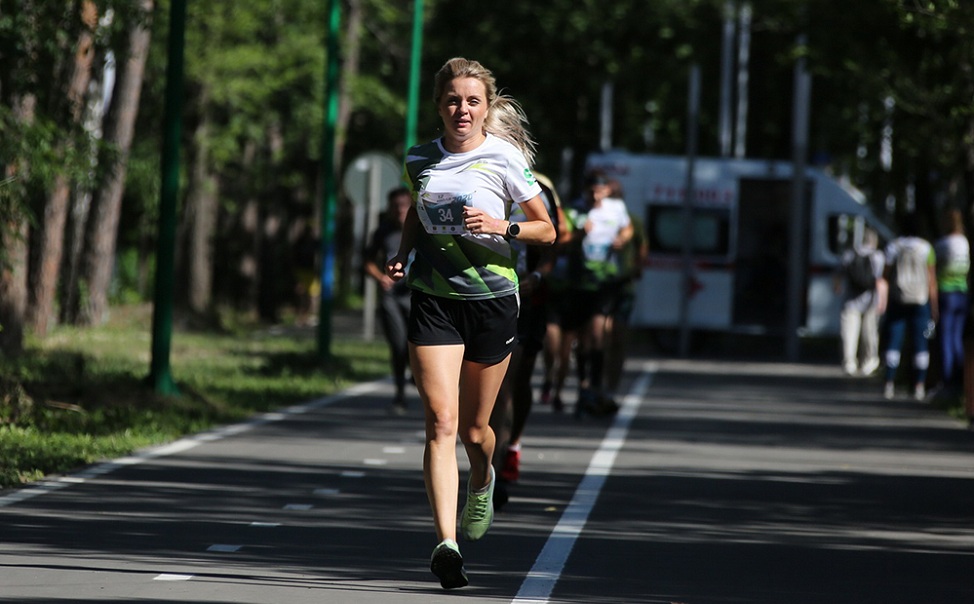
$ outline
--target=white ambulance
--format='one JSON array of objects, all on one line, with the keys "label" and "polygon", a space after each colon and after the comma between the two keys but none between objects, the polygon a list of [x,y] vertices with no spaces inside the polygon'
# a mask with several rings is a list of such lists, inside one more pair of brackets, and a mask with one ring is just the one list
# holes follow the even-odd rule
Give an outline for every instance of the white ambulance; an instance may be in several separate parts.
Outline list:
[{"label": "white ambulance", "polygon": [[[695,158],[693,180],[691,282],[686,322],[691,329],[721,332],[784,335],[787,321],[790,212],[792,205],[793,171],[791,162],[720,158]],[[650,328],[680,328],[682,300],[680,288],[684,272],[684,202],[689,161],[684,157],[609,151],[588,156],[586,170],[600,169],[620,182],[628,209],[643,223],[651,250],[637,289],[632,326]],[[833,278],[844,250],[860,240],[865,225],[877,231],[882,245],[892,237],[892,232],[867,206],[862,192],[840,183],[819,169],[807,168],[803,271],[804,301],[800,331],[804,336],[838,335],[842,295],[834,291]]]}]

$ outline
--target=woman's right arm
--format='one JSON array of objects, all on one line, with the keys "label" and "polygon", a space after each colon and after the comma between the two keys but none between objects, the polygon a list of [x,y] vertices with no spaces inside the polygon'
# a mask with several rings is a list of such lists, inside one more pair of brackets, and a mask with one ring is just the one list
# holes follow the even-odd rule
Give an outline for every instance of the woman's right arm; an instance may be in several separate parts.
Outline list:
[{"label": "woman's right arm", "polygon": [[410,252],[412,251],[415,244],[417,230],[420,226],[418,214],[414,205],[409,210],[404,221],[399,249],[396,255],[389,260],[386,267],[386,274],[395,281],[398,281],[405,277],[405,270]]}]

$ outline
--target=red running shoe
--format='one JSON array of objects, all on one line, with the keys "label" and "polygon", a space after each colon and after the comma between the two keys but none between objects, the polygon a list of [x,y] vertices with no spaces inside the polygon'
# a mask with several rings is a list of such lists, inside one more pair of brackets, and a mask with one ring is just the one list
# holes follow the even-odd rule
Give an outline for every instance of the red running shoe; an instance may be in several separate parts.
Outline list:
[{"label": "red running shoe", "polygon": [[500,473],[501,479],[510,483],[517,482],[519,475],[520,449],[508,448],[505,457],[504,463]]},{"label": "red running shoe", "polygon": [[545,405],[550,404],[551,400],[551,393],[552,383],[549,381],[544,381],[542,385],[540,396],[540,404]]}]

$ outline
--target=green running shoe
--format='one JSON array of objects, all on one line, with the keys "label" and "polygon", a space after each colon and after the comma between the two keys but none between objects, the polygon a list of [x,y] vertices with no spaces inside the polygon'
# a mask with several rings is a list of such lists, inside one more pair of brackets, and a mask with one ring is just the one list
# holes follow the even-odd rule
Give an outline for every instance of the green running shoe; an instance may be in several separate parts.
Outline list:
[{"label": "green running shoe", "polygon": [[474,541],[480,539],[486,534],[492,523],[494,513],[493,500],[493,494],[496,480],[493,467],[489,468],[490,481],[486,489],[482,492],[475,492],[470,489],[469,479],[468,484],[466,503],[462,511],[461,526],[461,533],[466,540]]},{"label": "green running shoe", "polygon": [[431,570],[440,580],[441,586],[445,589],[459,588],[468,585],[468,579],[463,568],[463,560],[456,542],[450,539],[444,539],[434,550],[431,557]]}]

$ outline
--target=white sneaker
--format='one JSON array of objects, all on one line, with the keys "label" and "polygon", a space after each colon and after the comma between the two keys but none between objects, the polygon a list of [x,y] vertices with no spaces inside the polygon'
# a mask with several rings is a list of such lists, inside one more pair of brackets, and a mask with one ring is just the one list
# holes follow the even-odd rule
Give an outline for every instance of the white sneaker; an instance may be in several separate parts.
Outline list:
[{"label": "white sneaker", "polygon": [[894,383],[890,381],[885,383],[884,390],[884,398],[888,400],[893,399],[895,395]]},{"label": "white sneaker", "polygon": [[873,374],[880,366],[880,362],[879,358],[874,358],[870,359],[867,359],[863,364],[861,372],[865,376],[869,376]]},{"label": "white sneaker", "polygon": [[851,362],[843,363],[843,371],[846,375],[850,376],[855,375],[857,369],[856,364]]},{"label": "white sneaker", "polygon": [[924,400],[925,396],[925,389],[924,384],[921,383],[916,385],[914,392],[914,398],[919,401]]}]

